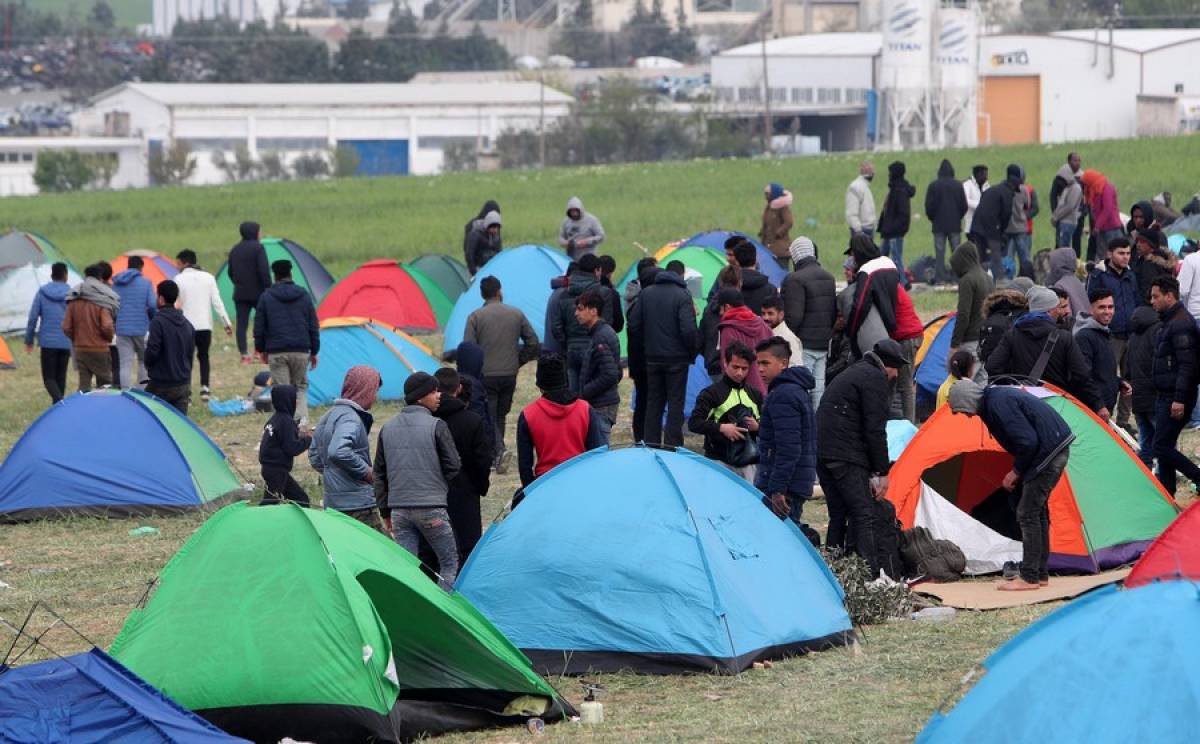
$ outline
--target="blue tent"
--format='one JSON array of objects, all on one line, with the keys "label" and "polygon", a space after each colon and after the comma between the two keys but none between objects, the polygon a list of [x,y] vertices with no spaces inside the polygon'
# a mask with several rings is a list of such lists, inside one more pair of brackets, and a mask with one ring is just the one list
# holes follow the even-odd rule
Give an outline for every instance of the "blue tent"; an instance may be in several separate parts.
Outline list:
[{"label": "blue tent", "polygon": [[[713,382],[708,374],[702,356],[698,356],[688,370],[684,408],[685,426],[687,418],[691,415],[697,398],[702,391]],[[630,397],[629,408],[632,412],[636,404],[636,388]]]},{"label": "blue tent", "polygon": [[336,318],[322,322],[320,363],[317,368],[309,371],[307,397],[310,406],[327,405],[339,397],[346,372],[355,365],[368,365],[379,371],[384,382],[379,394],[380,400],[403,400],[403,383],[413,372],[422,371],[433,374],[441,365],[424,345],[404,332],[378,321],[359,318]]},{"label": "blue tent", "polygon": [[738,673],[757,659],[797,654],[849,642],[852,633],[840,586],[819,555],[791,521],[780,521],[761,503],[762,495],[729,471],[691,451],[634,447],[594,450],[565,463],[525,488],[526,499],[502,522],[487,531],[460,574],[456,588],[534,662],[535,668],[549,674],[630,669],[645,673],[710,672]]},{"label": "blue tent", "polygon": [[887,435],[889,460],[893,462],[897,461],[904,450],[918,431],[917,427],[906,419],[892,419],[887,421],[886,427]]},{"label": "blue tent", "polygon": [[723,252],[725,242],[730,236],[737,235],[743,237],[751,242],[756,248],[759,270],[766,275],[771,284],[778,288],[788,272],[780,266],[771,252],[760,242],[756,238],[738,231],[716,230],[698,233],[682,243],[681,246],[699,246],[711,248]]},{"label": "blue tent", "polygon": [[951,314],[937,318],[927,325],[927,330],[936,324],[940,324],[931,340],[926,341],[930,348],[922,355],[915,372],[914,381],[918,398],[928,401],[935,401],[938,390],[947,377],[947,365],[951,341],[956,323],[956,314]]},{"label": "blue tent", "polygon": [[246,742],[229,735],[180,706],[144,681],[101,650],[93,648],[90,652],[12,668],[0,664],[0,741],[13,742],[133,743],[174,742],[181,744],[206,744]]},{"label": "blue tent", "polygon": [[1197,683],[1200,667],[1200,638],[1193,630],[1200,626],[1200,585],[1190,581],[1168,581],[1125,590],[1110,586],[1082,597],[1031,625],[987,658],[975,685],[949,713],[935,712],[917,742],[1135,742],[1194,742],[1200,740],[1200,717],[1196,716]]},{"label": "blue tent", "polygon": [[472,312],[483,305],[479,284],[485,276],[494,276],[501,281],[504,302],[521,310],[528,319],[540,340],[546,335],[544,327],[546,308],[551,292],[550,282],[555,277],[565,274],[570,260],[561,252],[548,246],[522,245],[501,252],[476,274],[469,287],[457,300],[445,328],[443,349],[447,352],[455,349],[463,339],[467,319]]}]

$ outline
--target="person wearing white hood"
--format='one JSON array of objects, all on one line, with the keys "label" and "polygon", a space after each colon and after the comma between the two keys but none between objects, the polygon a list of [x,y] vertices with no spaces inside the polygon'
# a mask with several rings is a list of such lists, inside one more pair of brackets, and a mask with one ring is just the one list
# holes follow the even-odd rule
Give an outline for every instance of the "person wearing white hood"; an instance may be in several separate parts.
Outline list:
[{"label": "person wearing white hood", "polygon": [[586,253],[595,253],[596,248],[606,237],[602,224],[594,215],[586,211],[580,198],[572,196],[567,203],[566,217],[561,224],[559,242],[560,246],[566,250],[569,257],[575,259]]}]

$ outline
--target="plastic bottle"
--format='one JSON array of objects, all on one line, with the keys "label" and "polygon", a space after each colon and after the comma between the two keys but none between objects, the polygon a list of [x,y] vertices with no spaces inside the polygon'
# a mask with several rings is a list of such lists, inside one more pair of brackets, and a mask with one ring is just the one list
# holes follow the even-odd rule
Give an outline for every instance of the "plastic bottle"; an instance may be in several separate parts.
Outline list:
[{"label": "plastic bottle", "polygon": [[137,537],[154,535],[158,535],[160,531],[157,528],[149,526],[142,526],[129,530],[128,534],[133,537]]},{"label": "plastic bottle", "polygon": [[938,623],[953,620],[956,614],[956,609],[953,607],[929,607],[912,614],[912,620]]},{"label": "plastic bottle", "polygon": [[585,683],[583,685],[587,692],[585,699],[580,705],[580,721],[584,724],[595,725],[602,724],[604,719],[603,709],[603,705],[595,699],[595,694],[600,687],[596,685]]}]

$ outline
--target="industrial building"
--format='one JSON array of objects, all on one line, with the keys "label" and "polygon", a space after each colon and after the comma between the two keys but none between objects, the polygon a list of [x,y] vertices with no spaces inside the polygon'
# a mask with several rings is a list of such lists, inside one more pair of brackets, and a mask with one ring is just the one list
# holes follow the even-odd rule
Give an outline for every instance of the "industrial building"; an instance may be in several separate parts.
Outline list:
[{"label": "industrial building", "polygon": [[442,170],[444,146],[457,142],[471,143],[481,153],[490,150],[503,132],[536,130],[568,114],[571,97],[535,82],[500,82],[483,84],[207,84],[126,83],[97,95],[79,115],[76,130],[81,136],[104,136],[138,140],[149,155],[179,140],[189,145],[198,164],[190,184],[223,183],[226,174],[214,163],[214,152],[232,156],[241,146],[255,159],[268,152],[278,153],[284,161],[341,145],[353,147],[361,157],[357,175],[432,174]]}]

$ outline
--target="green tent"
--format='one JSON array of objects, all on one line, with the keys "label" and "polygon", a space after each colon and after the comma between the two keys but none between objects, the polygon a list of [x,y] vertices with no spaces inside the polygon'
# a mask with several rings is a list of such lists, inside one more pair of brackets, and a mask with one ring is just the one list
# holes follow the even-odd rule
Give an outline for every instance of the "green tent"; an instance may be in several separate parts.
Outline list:
[{"label": "green tent", "polygon": [[[723,253],[710,248],[695,246],[685,246],[673,250],[658,261],[658,265],[663,268],[672,261],[677,260],[681,261],[687,269],[699,275],[699,285],[700,293],[696,294],[695,282],[689,282],[689,287],[693,292],[698,320],[704,308],[709,289],[713,286],[719,273],[728,263]],[[629,282],[636,278],[636,261],[629,269],[616,287],[619,297],[624,298],[625,289]],[[620,341],[622,357],[627,356],[628,339],[626,330],[622,329],[618,336]]]},{"label": "green tent", "polygon": [[285,737],[310,741],[396,741],[458,729],[521,721],[530,716],[561,716],[574,712],[530,666],[529,661],[460,594],[447,594],[421,572],[419,561],[383,535],[338,512],[305,509],[293,504],[253,508],[245,503],[228,506],[211,517],[168,563],[148,604],[132,612],[110,650],[113,656],[156,688],[230,733],[259,741],[277,741]]},{"label": "green tent", "polygon": [[442,254],[427,254],[410,261],[408,265],[421,271],[439,286],[452,304],[470,287],[471,278],[464,264],[450,256]]},{"label": "green tent", "polygon": [[[264,238],[260,241],[266,250],[268,264],[281,260],[290,260],[293,265],[293,279],[296,284],[308,290],[313,300],[314,307],[320,304],[321,300],[334,284],[334,279],[321,263],[310,253],[297,243],[283,238]],[[216,276],[221,297],[228,313],[232,317],[234,313],[233,286],[228,270],[227,260],[220,268]]]},{"label": "green tent", "polygon": [[401,268],[416,282],[434,312],[439,328],[444,328],[454,307],[454,303],[434,280],[422,270],[411,264],[401,264]]}]

